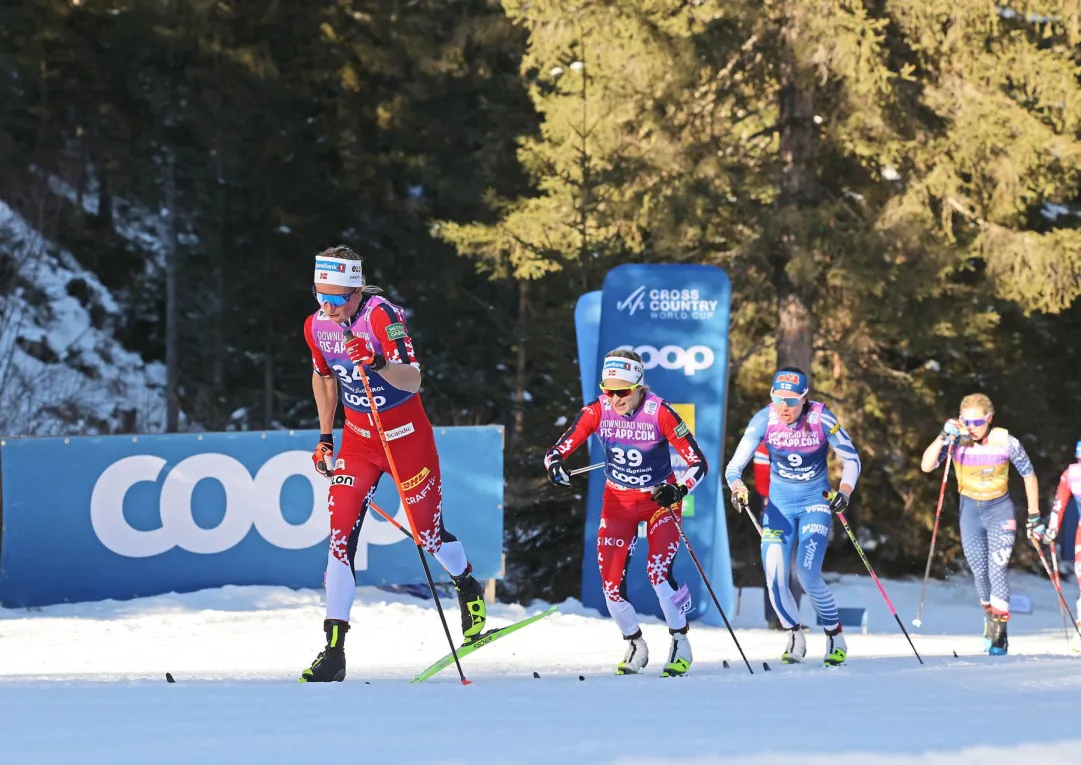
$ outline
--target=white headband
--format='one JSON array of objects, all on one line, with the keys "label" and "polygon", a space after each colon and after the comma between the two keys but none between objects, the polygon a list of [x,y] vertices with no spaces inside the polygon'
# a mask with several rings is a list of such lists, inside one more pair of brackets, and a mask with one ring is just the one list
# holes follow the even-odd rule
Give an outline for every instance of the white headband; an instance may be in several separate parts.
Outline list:
[{"label": "white headband", "polygon": [[640,384],[644,376],[644,367],[642,363],[635,360],[616,356],[606,356],[602,365],[601,381],[602,387],[613,387],[606,384],[611,380],[622,382],[632,385]]},{"label": "white headband", "polygon": [[363,274],[362,265],[360,261],[321,256],[316,257],[314,280],[316,284],[331,284],[339,286],[360,288],[365,284]]}]

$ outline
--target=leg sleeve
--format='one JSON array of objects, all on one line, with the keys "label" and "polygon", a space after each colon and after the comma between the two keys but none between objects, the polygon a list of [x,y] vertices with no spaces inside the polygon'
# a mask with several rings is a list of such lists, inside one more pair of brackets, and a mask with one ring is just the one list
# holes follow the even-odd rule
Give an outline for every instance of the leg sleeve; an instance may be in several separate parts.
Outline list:
[{"label": "leg sleeve", "polygon": [[769,502],[763,517],[763,533],[761,543],[761,552],[769,596],[775,612],[784,627],[790,629],[800,623],[800,615],[788,585],[788,562],[791,556],[791,547],[796,541],[795,519],[788,517],[775,503]]},{"label": "leg sleeve", "polygon": [[612,492],[606,489],[603,501],[597,544],[598,565],[602,581],[603,590],[608,610],[625,636],[633,635],[639,628],[636,612],[626,597],[626,573],[637,539],[637,519],[632,510],[624,507],[610,496]]},{"label": "leg sleeve", "polygon": [[981,604],[990,604],[991,590],[988,574],[988,551],[986,534],[980,519],[979,509],[974,501],[961,498],[960,525],[962,547],[966,561],[973,575],[976,588]]},{"label": "leg sleeve", "polygon": [[996,504],[982,516],[986,535],[988,552],[988,579],[990,586],[990,602],[993,611],[1001,615],[1008,615],[1010,594],[1007,576],[1007,569],[1014,547],[1017,528],[1017,523],[1013,504],[1007,495],[1000,503]]},{"label": "leg sleeve", "polygon": [[354,563],[359,533],[366,513],[374,495],[382,470],[379,464],[370,457],[348,452],[344,448],[336,463],[329,493],[330,534],[326,582],[326,618],[348,621],[356,587]]},{"label": "leg sleeve", "polygon": [[[679,531],[672,514],[666,509],[657,509],[653,501],[645,501],[642,514],[647,518],[647,538],[649,546],[649,560],[647,564],[647,574],[656,594],[667,625],[670,629],[681,630],[687,625],[686,612],[690,606],[689,594],[686,587],[679,588],[673,575],[672,566],[680,545]],[[682,502],[674,508],[675,518],[681,518]]]},{"label": "leg sleeve", "polygon": [[796,569],[799,580],[822,624],[823,628],[828,630],[836,628],[839,622],[839,616],[834,596],[822,577],[821,571],[828,542],[829,526],[832,518],[827,506],[811,506],[799,518],[799,538],[796,562]]}]

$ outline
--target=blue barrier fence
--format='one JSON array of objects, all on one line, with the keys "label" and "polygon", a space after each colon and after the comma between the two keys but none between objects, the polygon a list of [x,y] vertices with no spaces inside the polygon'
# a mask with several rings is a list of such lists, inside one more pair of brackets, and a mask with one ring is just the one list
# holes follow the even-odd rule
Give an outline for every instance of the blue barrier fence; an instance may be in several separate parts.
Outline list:
[{"label": "blue barrier fence", "polygon": [[[314,472],[310,456],[317,431],[272,431],[262,432],[68,438],[13,438],[0,443],[3,507],[3,533],[0,554],[0,606],[23,607],[106,599],[121,599],[229,585],[280,585],[298,588],[321,587],[326,564],[329,527],[327,514],[328,480]],[[503,428],[491,426],[435,428],[442,469],[444,525],[465,543],[476,576],[482,580],[502,577],[503,521]],[[413,542],[375,514],[370,514],[362,529],[356,555],[357,584],[412,584],[425,582]],[[390,476],[383,476],[374,502],[408,528],[408,520]],[[449,581],[441,567],[432,565],[433,573]]]}]

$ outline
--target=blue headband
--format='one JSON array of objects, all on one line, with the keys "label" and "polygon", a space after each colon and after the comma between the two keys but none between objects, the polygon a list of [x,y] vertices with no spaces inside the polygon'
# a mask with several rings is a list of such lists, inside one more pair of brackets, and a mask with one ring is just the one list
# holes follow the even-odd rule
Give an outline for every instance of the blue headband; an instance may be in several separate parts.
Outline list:
[{"label": "blue headband", "polygon": [[777,391],[788,391],[798,395],[802,395],[808,391],[808,381],[806,375],[798,372],[786,371],[780,371],[776,373],[773,381],[772,390]]}]

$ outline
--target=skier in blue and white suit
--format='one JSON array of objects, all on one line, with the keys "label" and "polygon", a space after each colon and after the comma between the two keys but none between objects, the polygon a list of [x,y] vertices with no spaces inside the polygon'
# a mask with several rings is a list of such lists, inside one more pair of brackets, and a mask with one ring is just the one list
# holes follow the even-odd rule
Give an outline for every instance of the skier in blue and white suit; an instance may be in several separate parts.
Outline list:
[{"label": "skier in blue and white suit", "polygon": [[[800,662],[806,655],[805,630],[789,586],[788,564],[793,545],[797,545],[797,575],[822,623],[827,639],[825,665],[835,666],[845,662],[847,651],[835,600],[821,573],[833,513],[846,509],[860,473],[860,459],[850,438],[833,413],[823,403],[808,400],[808,377],[802,370],[788,366],[776,372],[771,391],[771,404],[754,414],[724,474],[732,495],[732,503],[738,513],[746,507],[750,495],[740,476],[764,438],[771,463],[769,503],[762,525],[762,556],[771,603],[788,634],[783,663]],[[830,447],[844,463],[840,485],[830,504],[823,499],[829,488],[827,458]]]}]

